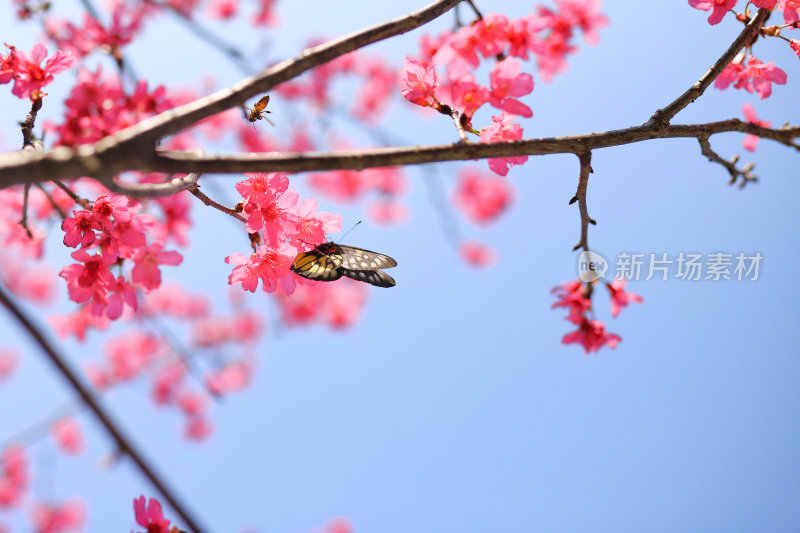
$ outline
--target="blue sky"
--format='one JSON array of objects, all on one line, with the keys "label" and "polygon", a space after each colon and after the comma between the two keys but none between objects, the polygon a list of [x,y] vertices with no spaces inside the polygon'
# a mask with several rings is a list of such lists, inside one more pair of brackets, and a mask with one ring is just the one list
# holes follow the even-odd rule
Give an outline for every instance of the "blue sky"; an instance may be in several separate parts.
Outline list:
[{"label": "blue sky", "polygon": [[[577,161],[569,156],[534,157],[508,174],[517,192],[514,208],[491,229],[477,229],[457,219],[463,235],[489,241],[501,254],[496,268],[478,272],[463,265],[449,245],[424,182],[431,179],[449,196],[460,164],[440,164],[431,174],[410,170],[412,221],[387,230],[363,223],[346,243],[395,256],[397,288],[373,290],[362,322],[346,334],[318,327],[275,334],[273,325],[258,352],[260,367],[252,387],[214,407],[215,436],[202,446],[181,441],[178,416],[152,407],[144,382],[123,387],[106,397],[106,404],[212,531],[309,532],[336,516],[348,516],[357,532],[603,531],[798,531],[800,367],[792,323],[798,295],[797,154],[764,140],[753,157],[760,182],[743,190],[727,187],[727,172],[705,160],[694,140],[659,140],[594,152],[589,190],[591,247],[610,259],[621,252],[763,254],[758,281],[639,281],[628,286],[646,299],[612,320],[602,288],[595,303],[599,317],[624,339],[616,349],[585,356],[579,347],[559,344],[571,327],[551,306],[550,287],[576,277],[577,207],[567,205],[577,186]],[[585,133],[639,125],[691,85],[725,49],[741,28],[729,20],[710,28],[704,14],[683,3],[671,5],[606,1],[604,11],[612,20],[597,46],[582,45],[566,73],[545,85],[537,75],[535,91],[524,99],[535,115],[524,123],[526,138]],[[36,497],[82,495],[91,503],[89,531],[127,531],[133,527],[132,498],[154,492],[126,461],[108,471],[98,465],[111,446],[87,415],[79,416],[91,440],[88,453],[76,460],[57,455],[47,439],[31,448],[35,467],[46,472],[32,486]],[[297,53],[308,36],[337,36],[422,6],[355,2],[319,4],[310,18],[303,2],[279,2],[280,30],[242,40],[251,51],[266,39],[276,60]],[[130,54],[139,72],[155,83],[190,84],[211,71],[223,86],[242,77],[227,60],[172,23],[153,26]],[[0,386],[0,440],[20,431],[69,399],[69,392],[31,344],[5,318],[0,325],[1,344],[17,346],[25,357],[17,376]],[[800,76],[797,57],[771,40],[757,43],[756,56],[784,68],[790,80],[765,101],[741,91],[709,91],[676,117],[675,124],[739,118],[744,101],[774,125],[800,122],[793,84]],[[222,258],[247,247],[245,233],[198,203],[193,209],[198,222],[184,264],[167,275],[208,290],[224,309],[228,268]],[[416,145],[454,141],[449,121],[425,118],[398,100],[390,114],[392,132]],[[4,146],[16,146],[25,103],[2,93]],[[370,49],[389,55],[397,64],[415,49],[420,30]],[[38,31],[1,19],[2,40],[29,50]],[[61,343],[75,365],[100,356],[101,337],[85,345]],[[740,134],[714,137],[711,145],[725,158],[742,151]],[[501,0],[480,7],[518,16],[531,11],[531,5]],[[346,223],[363,217],[361,208],[342,208],[321,199],[321,209],[343,212]],[[258,293],[247,301],[270,316],[275,311]],[[280,132],[282,104],[276,97],[270,105]],[[231,190],[238,177],[221,177],[215,186]],[[446,16],[432,25],[434,33],[452,24]],[[215,27],[232,41],[241,31]],[[49,249],[61,255],[57,230]],[[1,514],[0,523],[20,523]]]}]

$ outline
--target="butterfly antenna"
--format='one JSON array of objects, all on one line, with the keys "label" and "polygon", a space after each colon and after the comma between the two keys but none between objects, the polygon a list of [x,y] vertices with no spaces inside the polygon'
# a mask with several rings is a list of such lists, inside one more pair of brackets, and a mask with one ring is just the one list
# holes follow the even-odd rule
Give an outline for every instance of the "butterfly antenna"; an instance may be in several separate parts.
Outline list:
[{"label": "butterfly antenna", "polygon": [[351,232],[360,224],[363,222],[360,220],[354,224],[343,236],[338,239],[340,242]]}]

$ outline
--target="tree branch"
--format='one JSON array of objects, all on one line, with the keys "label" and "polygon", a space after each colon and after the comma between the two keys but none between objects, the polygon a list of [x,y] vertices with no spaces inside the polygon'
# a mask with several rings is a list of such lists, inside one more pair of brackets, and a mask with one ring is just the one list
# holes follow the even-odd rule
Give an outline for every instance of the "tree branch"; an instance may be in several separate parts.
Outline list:
[{"label": "tree branch", "polygon": [[206,529],[199,527],[199,522],[192,516],[156,472],[148,463],[96,399],[90,389],[83,384],[77,374],[70,368],[65,359],[52,345],[16,304],[9,298],[4,289],[0,286],[0,302],[16,319],[28,333],[73,389],[107,432],[121,452],[129,456],[141,472],[152,484],[182,519],[188,528],[196,533],[200,533]]},{"label": "tree branch", "polygon": [[646,124],[663,127],[669,124],[673,117],[704,93],[709,86],[742,49],[750,44],[770,15],[771,9],[760,9],[755,17],[748,23],[740,34],[723,54],[701,78],[686,91],[666,107],[656,111]]},{"label": "tree branch", "polygon": [[30,150],[0,154],[0,188],[31,182],[73,178],[100,173],[108,175],[128,170],[173,173],[231,173],[276,171],[293,172],[346,169],[361,170],[366,168],[524,155],[538,155],[566,153],[579,154],[585,151],[629,144],[659,138],[698,138],[726,132],[741,132],[776,141],[799,151],[800,127],[767,128],[737,119],[689,125],[670,125],[663,129],[653,124],[582,135],[490,143],[459,143],[443,145],[382,148],[326,153],[322,152],[202,155],[195,151],[160,151],[152,156],[133,150],[120,157],[109,151],[96,152],[91,146],[81,146],[74,151],[64,147],[57,147],[46,153]]},{"label": "tree branch", "polygon": [[145,183],[141,184],[125,183],[112,178],[100,181],[105,186],[112,192],[125,195],[132,198],[152,198],[169,196],[195,187],[199,178],[199,174],[191,173],[184,176],[175,178],[163,183]]},{"label": "tree branch", "polygon": [[709,142],[708,137],[699,137],[698,141],[701,147],[701,153],[707,157],[711,162],[715,162],[720,164],[727,170],[731,177],[728,185],[733,185],[741,176],[742,180],[739,187],[743,188],[747,183],[757,181],[757,178],[753,175],[752,171],[755,166],[753,162],[746,165],[740,170],[735,166],[739,159],[738,155],[734,156],[730,161],[725,160],[712,149]]},{"label": "tree branch", "polygon": [[589,176],[593,171],[591,164],[591,151],[586,151],[578,155],[580,165],[579,178],[576,194],[570,201],[570,205],[578,201],[581,223],[581,234],[580,241],[573,247],[573,251],[582,248],[587,252],[589,251],[588,240],[588,228],[589,224],[596,225],[596,221],[591,218],[588,213],[587,194]]}]

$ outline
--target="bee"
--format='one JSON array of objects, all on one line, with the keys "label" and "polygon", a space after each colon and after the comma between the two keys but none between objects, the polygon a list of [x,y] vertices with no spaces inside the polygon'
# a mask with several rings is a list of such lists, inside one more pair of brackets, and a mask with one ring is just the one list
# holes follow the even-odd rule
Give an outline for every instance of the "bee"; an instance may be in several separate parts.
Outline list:
[{"label": "bee", "polygon": [[303,252],[297,255],[291,267],[292,271],[299,275],[308,279],[323,281],[333,281],[345,276],[358,281],[362,281],[380,287],[391,287],[396,285],[394,278],[379,269],[395,267],[397,263],[394,259],[386,255],[359,248],[337,244],[332,242],[327,242],[319,245],[307,252]]},{"label": "bee", "polygon": [[258,120],[263,118],[271,125],[274,127],[275,125],[267,115],[266,117],[266,113],[271,113],[266,107],[270,100],[270,96],[266,95],[256,102],[254,106],[248,110],[247,118],[250,122],[254,123]]}]

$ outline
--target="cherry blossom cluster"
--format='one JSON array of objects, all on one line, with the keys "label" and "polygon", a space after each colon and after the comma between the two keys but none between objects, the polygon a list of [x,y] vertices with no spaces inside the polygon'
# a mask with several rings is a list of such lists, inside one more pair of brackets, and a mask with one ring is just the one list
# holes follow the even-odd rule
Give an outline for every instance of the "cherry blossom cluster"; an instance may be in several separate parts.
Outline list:
[{"label": "cherry blossom cluster", "polygon": [[[456,110],[465,129],[480,135],[481,143],[522,139],[522,127],[514,123],[517,116],[531,118],[534,112],[518,98],[533,92],[534,84],[532,75],[522,72],[522,60],[527,61],[531,53],[536,56],[539,73],[546,82],[567,68],[566,57],[577,50],[571,43],[577,28],[581,29],[587,42],[594,43],[598,40],[596,30],[608,24],[606,17],[600,13],[600,0],[556,0],[557,11],[540,6],[535,14],[511,20],[502,14],[491,14],[453,32],[445,32],[437,37],[423,36],[419,58],[407,57],[401,71],[401,90],[405,98],[411,102],[450,115]],[[492,123],[478,132],[471,127],[474,114],[487,103],[502,112],[492,118]],[[525,163],[527,156],[490,159],[489,164],[492,171],[505,176],[509,166]],[[474,71],[480,67],[482,58],[496,61],[490,72],[488,86],[478,83]],[[447,69],[444,81],[438,81],[436,67]]]},{"label": "cherry blossom cluster", "polygon": [[[157,222],[152,215],[140,212],[142,204],[123,196],[115,195],[100,195],[91,208],[73,211],[73,216],[65,218],[61,226],[64,233],[64,245],[78,249],[70,255],[78,262],[63,268],[59,274],[66,281],[70,299],[78,303],[88,303],[94,315],[104,315],[113,320],[119,318],[126,306],[137,311],[137,289],[147,292],[157,288],[161,283],[161,265],[179,265],[183,259],[179,252],[164,250],[164,241],[156,241],[148,244],[147,235]],[[125,260],[130,260],[133,264],[128,278],[122,274],[114,275],[112,267],[122,265]]]},{"label": "cherry blossom cluster", "polygon": [[[751,43],[746,52],[741,53],[728,64],[723,71],[715,80],[714,85],[717,89],[724,90],[731,86],[756,94],[762,99],[770,97],[773,89],[773,84],[784,85],[787,81],[787,74],[773,62],[764,62],[753,56]],[[762,31],[763,37],[778,37],[787,41],[793,52],[800,57],[800,41],[786,38],[781,35],[781,31],[800,27],[800,0],[753,0],[752,4],[757,8],[774,10],[782,13],[785,25],[781,26],[766,26]],[[732,13],[738,21],[745,23],[749,20],[748,13],[736,13],[737,0],[688,0],[691,6],[701,10],[711,11],[708,21],[711,26],[720,23],[727,13]],[[770,127],[770,122],[759,119],[752,105],[747,103],[742,107],[746,121],[765,127]],[[758,136],[748,134],[743,141],[743,147],[750,151],[755,151],[758,141]]]},{"label": "cherry blossom cluster", "polygon": [[317,192],[326,197],[339,203],[349,203],[362,201],[369,195],[374,195],[367,205],[367,216],[374,223],[380,225],[398,224],[406,221],[409,216],[409,211],[406,205],[399,200],[409,189],[408,178],[402,169],[394,167],[366,169],[362,171],[348,170],[338,170],[311,174],[309,178],[309,185]]},{"label": "cherry blossom cluster", "polygon": [[[576,280],[554,287],[551,292],[558,299],[550,308],[564,307],[568,312],[567,320],[577,326],[576,330],[565,335],[562,339],[563,344],[577,343],[583,346],[585,353],[597,351],[606,346],[613,348],[622,340],[619,335],[607,332],[602,321],[592,318],[593,312],[592,306],[593,284]],[[622,310],[631,302],[642,303],[643,299],[640,295],[624,291],[628,280],[620,278],[604,284],[609,291],[612,317],[616,318]]]},{"label": "cherry blossom cluster", "polygon": [[[177,346],[161,335],[141,329],[128,330],[106,341],[101,362],[92,362],[85,368],[90,380],[98,390],[106,390],[121,383],[134,381],[146,375],[150,378],[150,397],[157,406],[174,408],[184,416],[183,434],[189,440],[202,441],[212,434],[213,428],[209,415],[213,397],[220,397],[239,391],[249,385],[254,369],[252,350],[265,329],[258,314],[240,307],[230,316],[212,315],[210,303],[206,297],[189,293],[176,283],[167,283],[147,295],[142,303],[140,314],[158,321],[176,320],[188,323],[190,343],[185,353],[179,353]],[[203,352],[215,353],[214,368],[200,375],[198,366],[187,358],[198,360]],[[86,312],[78,312],[73,316],[82,317]],[[226,352],[235,356],[220,358]]]},{"label": "cherry blossom cluster", "polygon": [[32,530],[38,533],[56,533],[80,529],[85,521],[86,507],[83,501],[75,498],[67,500],[59,504],[40,501],[32,501],[27,498],[28,488],[30,486],[31,476],[26,450],[21,446],[16,444],[9,444],[0,455],[0,510],[27,509]]},{"label": "cherry blossom cluster", "polygon": [[77,530],[81,528],[85,520],[86,512],[86,506],[82,500],[75,498],[58,503],[39,501],[32,501],[27,498],[28,487],[30,486],[31,476],[26,450],[22,446],[15,444],[9,444],[0,455],[0,510],[26,509],[32,529],[37,533],[57,533]]},{"label": "cherry blossom cluster", "polygon": [[[458,176],[458,181],[452,197],[452,202],[461,213],[469,220],[474,223],[485,226],[495,223],[501,215],[508,210],[513,200],[513,192],[510,182],[504,177],[499,177],[468,167],[462,169]],[[459,252],[463,260],[468,264],[478,267],[489,267],[496,261],[496,253],[488,246],[478,241],[468,240],[459,244]]]},{"label": "cherry blossom cluster", "polygon": [[110,27],[105,26],[88,12],[84,13],[83,23],[80,27],[69,21],[58,18],[52,15],[45,19],[45,27],[50,38],[55,41],[59,49],[68,51],[76,57],[82,58],[96,51],[101,51],[109,54],[121,61],[121,48],[130,43],[136,36],[143,26],[143,16],[146,12],[147,6],[141,3],[132,5],[128,2],[120,1],[113,4]]},{"label": "cherry blossom cluster", "polygon": [[[379,120],[387,109],[396,88],[397,77],[395,68],[383,57],[376,55],[368,55],[361,52],[352,52],[313,69],[308,75],[281,84],[276,89],[281,96],[288,100],[305,101],[313,105],[316,110],[320,112],[331,106],[338,108],[344,103],[338,102],[331,96],[334,82],[345,77],[354,77],[360,81],[359,89],[354,92],[354,99],[351,108],[352,115],[365,123],[374,124]],[[309,47],[318,45],[322,41],[311,41]]]},{"label": "cherry blossom cluster", "polygon": [[13,46],[6,44],[8,54],[0,54],[0,85],[14,81],[12,92],[17,98],[34,100],[41,99],[46,93],[42,93],[42,89],[53,81],[55,75],[65,71],[73,65],[74,59],[70,54],[62,50],[56,51],[42,66],[42,62],[48,55],[47,49],[43,43],[37,43],[32,49],[30,56]]},{"label": "cherry blossom cluster", "polygon": [[241,210],[246,218],[245,227],[249,234],[263,234],[263,241],[248,258],[237,252],[225,258],[226,263],[235,265],[229,279],[229,284],[240,284],[244,290],[254,292],[261,280],[265,292],[274,292],[280,288],[285,294],[293,294],[298,278],[289,269],[297,254],[325,241],[325,234],[338,232],[341,228],[341,216],[317,211],[318,206],[316,200],[310,198],[299,201],[299,194],[289,189],[289,180],[285,175],[274,173],[245,174],[249,178],[236,184],[236,189],[242,196]]},{"label": "cherry blossom cluster", "polygon": [[94,73],[82,68],[78,74],[78,79],[66,101],[63,122],[57,125],[50,123],[45,125],[47,131],[56,134],[56,145],[71,146],[92,143],[102,138],[139,122],[144,119],[173,107],[172,103],[167,97],[166,91],[161,85],[150,91],[147,86],[147,82],[143,80],[137,83],[133,94],[127,94],[123,88],[119,76],[111,75],[104,76],[99,65]]}]

